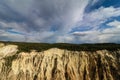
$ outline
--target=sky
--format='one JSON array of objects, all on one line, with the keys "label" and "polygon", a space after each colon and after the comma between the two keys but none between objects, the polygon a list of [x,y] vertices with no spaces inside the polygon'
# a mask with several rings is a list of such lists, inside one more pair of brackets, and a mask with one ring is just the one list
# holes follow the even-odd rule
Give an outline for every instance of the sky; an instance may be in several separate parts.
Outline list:
[{"label": "sky", "polygon": [[58,43],[79,43],[77,44],[84,43],[120,43],[120,0],[0,0],[0,41],[8,41],[29,42],[33,42]]}]

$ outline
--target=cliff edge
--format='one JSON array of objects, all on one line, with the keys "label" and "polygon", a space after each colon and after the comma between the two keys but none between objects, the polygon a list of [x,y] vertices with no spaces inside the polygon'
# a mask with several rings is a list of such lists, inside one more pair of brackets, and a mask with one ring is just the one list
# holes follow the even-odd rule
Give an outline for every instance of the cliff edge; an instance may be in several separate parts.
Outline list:
[{"label": "cliff edge", "polygon": [[119,80],[120,78],[120,51],[119,49],[114,51],[105,50],[89,51],[72,51],[64,49],[52,48],[44,51],[38,52],[34,50],[33,50],[30,52],[19,52],[18,47],[17,45],[8,45],[0,44],[0,80]]}]

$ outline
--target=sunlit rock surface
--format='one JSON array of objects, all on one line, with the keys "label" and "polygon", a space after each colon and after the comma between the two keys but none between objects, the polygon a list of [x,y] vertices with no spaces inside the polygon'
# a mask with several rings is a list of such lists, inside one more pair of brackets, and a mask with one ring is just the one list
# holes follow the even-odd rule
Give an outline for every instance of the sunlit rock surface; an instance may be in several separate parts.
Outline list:
[{"label": "sunlit rock surface", "polygon": [[16,45],[8,45],[0,44],[0,80],[120,80],[120,50],[112,51],[103,50],[93,51],[95,52],[87,51],[70,51],[56,48],[52,48],[48,50],[41,52],[32,51],[28,53],[26,52],[21,52],[19,53],[17,52],[18,50]]},{"label": "sunlit rock surface", "polygon": [[3,57],[11,56],[17,53],[18,49],[16,48],[19,48],[15,45],[8,45],[4,46],[6,45],[0,43],[0,59]]}]

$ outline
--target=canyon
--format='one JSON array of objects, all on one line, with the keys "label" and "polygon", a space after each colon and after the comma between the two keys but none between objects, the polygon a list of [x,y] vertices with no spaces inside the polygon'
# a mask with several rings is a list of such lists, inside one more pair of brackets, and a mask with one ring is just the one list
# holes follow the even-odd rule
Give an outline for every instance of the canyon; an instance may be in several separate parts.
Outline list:
[{"label": "canyon", "polygon": [[52,48],[42,51],[31,50],[30,52],[19,52],[19,49],[17,45],[11,45],[13,44],[5,45],[4,43],[0,43],[0,80],[120,80],[120,49],[119,49],[112,51],[104,49],[103,50],[89,51],[76,51],[64,49],[54,48]]}]

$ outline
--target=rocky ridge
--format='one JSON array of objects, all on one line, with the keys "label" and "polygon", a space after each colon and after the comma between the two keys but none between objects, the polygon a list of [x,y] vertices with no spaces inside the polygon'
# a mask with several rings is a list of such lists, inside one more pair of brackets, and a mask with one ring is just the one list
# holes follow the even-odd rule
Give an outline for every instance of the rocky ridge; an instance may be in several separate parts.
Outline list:
[{"label": "rocky ridge", "polygon": [[30,52],[22,52],[18,53],[18,47],[15,45],[8,45],[0,44],[0,80],[119,80],[120,78],[120,50],[110,51],[106,50],[88,51],[71,51],[63,49],[53,48],[40,52],[38,52],[34,50]]}]

